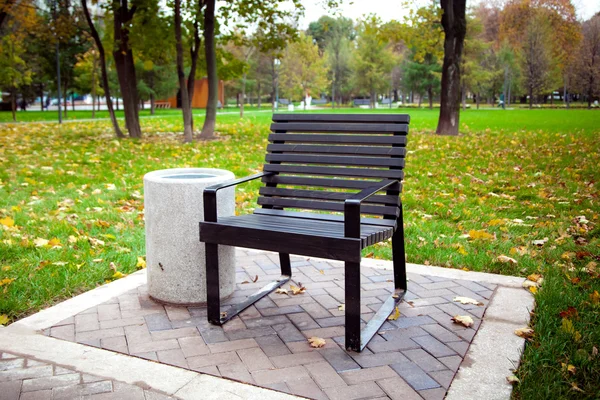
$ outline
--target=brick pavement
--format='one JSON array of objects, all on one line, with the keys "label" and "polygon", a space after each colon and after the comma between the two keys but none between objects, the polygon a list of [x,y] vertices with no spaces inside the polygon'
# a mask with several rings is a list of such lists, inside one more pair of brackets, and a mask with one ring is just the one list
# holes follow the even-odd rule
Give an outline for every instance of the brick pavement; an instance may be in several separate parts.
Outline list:
[{"label": "brick pavement", "polygon": [[[306,293],[298,295],[270,294],[222,327],[212,326],[206,321],[206,308],[163,306],[150,299],[145,285],[57,324],[44,332],[52,337],[98,347],[212,375],[224,377],[297,395],[318,399],[346,400],[367,398],[438,399],[443,398],[474,336],[496,285],[422,275],[409,274],[409,290],[399,308],[401,315],[397,321],[387,321],[362,353],[348,352],[343,348],[344,337],[343,314],[337,307],[344,302],[343,264],[292,256],[293,278],[296,287],[301,283],[306,287]],[[237,266],[237,290],[226,304],[239,302],[269,281],[279,276],[278,255],[274,253],[255,252],[238,249]],[[367,323],[393,289],[391,271],[363,267],[361,271],[362,303],[362,320]],[[471,316],[476,323],[471,329],[453,323],[450,318],[458,313]],[[455,296],[466,296],[481,301],[485,306],[463,305],[452,301]],[[324,337],[328,343],[321,349],[312,349],[306,339],[312,336]]]},{"label": "brick pavement", "polygon": [[79,399],[102,400],[166,400],[175,398],[141,387],[78,372],[70,369],[5,352],[0,354],[0,399],[5,400],[66,400]]}]

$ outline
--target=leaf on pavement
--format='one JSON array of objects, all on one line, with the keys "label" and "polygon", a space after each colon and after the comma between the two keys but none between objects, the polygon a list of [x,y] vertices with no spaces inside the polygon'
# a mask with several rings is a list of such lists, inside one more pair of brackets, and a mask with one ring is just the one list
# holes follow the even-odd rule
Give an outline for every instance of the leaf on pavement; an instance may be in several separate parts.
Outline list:
[{"label": "leaf on pavement", "polygon": [[520,383],[520,382],[519,378],[514,375],[511,375],[506,377],[507,382],[511,384]]},{"label": "leaf on pavement", "polygon": [[286,294],[287,296],[288,292],[286,289],[281,288],[277,288],[275,291],[276,294]]},{"label": "leaf on pavement", "polygon": [[464,315],[464,316],[457,315],[451,318],[451,320],[455,323],[461,324],[466,327],[471,327],[474,323],[472,317]]},{"label": "leaf on pavement", "polygon": [[300,283],[299,282],[299,287],[293,286],[295,285],[290,285],[290,290],[291,290],[293,295],[296,295],[305,293],[306,288]]},{"label": "leaf on pavement", "polygon": [[319,348],[324,347],[326,343],[325,339],[317,337],[312,337],[308,339],[308,341],[311,347],[315,348]]},{"label": "leaf on pavement", "polygon": [[400,316],[400,312],[398,307],[395,307],[395,309],[394,313],[387,317],[389,318],[386,319],[391,320],[397,320]]},{"label": "leaf on pavement", "polygon": [[453,300],[455,302],[459,302],[462,304],[471,304],[479,306],[483,306],[484,304],[477,300],[468,297],[456,296],[458,297],[454,297]]}]

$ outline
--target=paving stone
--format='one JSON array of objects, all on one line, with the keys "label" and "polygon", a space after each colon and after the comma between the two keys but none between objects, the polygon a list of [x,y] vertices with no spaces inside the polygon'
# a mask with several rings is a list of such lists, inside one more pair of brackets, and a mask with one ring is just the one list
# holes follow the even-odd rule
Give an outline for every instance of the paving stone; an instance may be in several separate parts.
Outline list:
[{"label": "paving stone", "polygon": [[74,323],[69,325],[55,326],[50,329],[50,336],[59,339],[69,341],[75,341],[75,327]]},{"label": "paving stone", "polygon": [[218,343],[212,343],[208,344],[210,352],[214,354],[219,353],[230,352],[242,349],[250,348],[254,347],[258,347],[258,344],[254,338],[244,339]]},{"label": "paving stone", "polygon": [[361,384],[343,387],[337,387],[325,389],[325,392],[331,400],[354,400],[385,395],[381,388],[374,382],[366,382]]},{"label": "paving stone", "polygon": [[261,336],[273,335],[276,334],[275,330],[270,326],[267,326],[258,328],[238,330],[229,332],[225,335],[231,340],[236,340],[240,339],[253,338]]},{"label": "paving stone", "polygon": [[470,343],[463,341],[460,342],[449,342],[448,345],[451,348],[457,353],[461,356],[464,357],[466,354]]},{"label": "paving stone", "polygon": [[148,390],[144,390],[144,392],[145,400],[176,400],[176,398],[152,391]]},{"label": "paving stone", "polygon": [[200,356],[188,357],[187,361],[190,368],[194,369],[202,367],[213,366],[236,363],[240,363],[241,361],[239,357],[235,351],[222,353],[202,355]]},{"label": "paving stone", "polygon": [[446,329],[438,324],[430,324],[428,325],[422,325],[421,328],[426,331],[434,337],[440,341],[446,343],[448,342],[459,341],[462,339],[454,333]]},{"label": "paving stone", "polygon": [[15,369],[4,371],[0,371],[0,382],[3,382],[22,379],[36,378],[52,376],[53,372],[53,369],[51,365],[36,367],[22,369]]},{"label": "paving stone", "polygon": [[203,339],[207,344],[211,344],[225,342],[229,340],[221,327],[217,327],[212,325],[206,328],[200,328],[200,333]]},{"label": "paving stone", "polygon": [[47,363],[38,361],[37,360],[27,359],[26,362],[27,369],[28,368],[36,366],[41,366],[48,365]]},{"label": "paving stone", "polygon": [[409,386],[402,378],[397,376],[389,378],[378,380],[377,383],[392,400],[421,400],[419,393]]},{"label": "paving stone", "polygon": [[[449,301],[448,300],[442,297],[431,297],[427,298],[418,298],[410,301],[411,305],[409,306],[416,307],[420,307],[434,305],[447,303]],[[401,304],[405,304],[409,305],[405,301]]]},{"label": "paving stone", "polygon": [[447,389],[448,389],[454,377],[455,373],[456,372],[448,370],[444,370],[442,371],[438,371],[430,372],[429,375],[435,379],[441,386]]},{"label": "paving stone", "polygon": [[19,396],[21,391],[22,380],[16,380],[14,381],[4,382],[0,382],[0,392],[3,399],[8,400],[19,400]]},{"label": "paving stone", "polygon": [[456,372],[458,369],[462,361],[462,357],[455,355],[453,356],[442,357],[438,358],[438,361],[442,362],[446,367],[452,371]]},{"label": "paving stone", "polygon": [[126,335],[122,327],[117,327],[119,328],[102,329],[91,331],[77,332],[75,336],[76,341],[80,343],[98,341],[101,339],[122,336]]},{"label": "paving stone", "polygon": [[244,322],[240,317],[237,316],[232,319],[222,326],[222,328],[225,333],[240,330],[246,329],[247,327]]},{"label": "paving stone", "polygon": [[433,379],[416,364],[410,361],[402,363],[392,364],[390,365],[413,389],[418,390],[430,389],[440,387],[440,384]]},{"label": "paving stone", "polygon": [[428,316],[405,317],[401,316],[401,317],[394,321],[389,321],[394,325],[399,328],[407,328],[413,326],[417,326],[435,323],[435,321]]},{"label": "paving stone", "polygon": [[361,367],[366,368],[393,364],[398,363],[409,362],[408,358],[398,351],[373,354],[364,354],[364,350],[363,353],[357,353],[352,355],[352,357]]},{"label": "paving stone", "polygon": [[292,296],[288,295],[277,294],[273,294],[271,298],[275,304],[279,307],[284,307],[298,305],[313,303],[315,302],[313,298],[305,294]]},{"label": "paving stone", "polygon": [[324,349],[335,348],[339,348],[338,344],[334,341],[330,340],[326,340],[325,346],[319,349],[311,347],[307,340],[303,341],[285,343],[292,353],[299,353],[306,352],[321,351]]},{"label": "paving stone", "polygon": [[434,389],[431,389],[419,391],[419,394],[426,400],[443,400],[445,397],[447,390],[448,389],[442,388],[438,388]]},{"label": "paving stone", "polygon": [[119,382],[115,382],[113,386],[114,391],[111,393],[107,393],[95,394],[90,397],[90,399],[97,400],[145,400],[144,394],[144,390],[138,386],[125,384]]},{"label": "paving stone", "polygon": [[192,317],[206,317],[207,315],[207,308],[205,307],[188,307],[188,311]]},{"label": "paving stone", "polygon": [[274,335],[270,336],[266,336],[254,338],[265,354],[269,357],[277,356],[291,353],[289,348],[286,345],[280,338],[279,336]]},{"label": "paving stone", "polygon": [[345,326],[335,326],[331,327],[312,329],[306,330],[302,332],[306,338],[315,337],[326,338],[330,338],[338,336],[342,336],[345,335]]},{"label": "paving stone", "polygon": [[24,368],[25,364],[25,359],[20,358],[16,358],[14,359],[1,359],[0,362],[0,371],[4,371],[11,370],[17,368]]},{"label": "paving stone", "polygon": [[313,380],[309,378],[309,379],[294,380],[286,383],[290,393],[295,395],[317,400],[325,400],[329,398]]},{"label": "paving stone", "polygon": [[431,336],[420,336],[412,339],[420,345],[424,349],[435,357],[439,357],[455,355],[456,353],[455,351],[433,337]]},{"label": "paving stone", "polygon": [[281,382],[288,382],[297,380],[310,379],[310,377],[305,367],[301,366],[292,367],[270,370],[261,370],[252,372],[252,376],[258,385],[263,385]]},{"label": "paving stone", "polygon": [[166,364],[175,366],[183,368],[188,368],[188,364],[185,357],[183,351],[179,348],[175,349],[156,351],[159,362]]},{"label": "paving stone", "polygon": [[121,319],[120,308],[118,304],[102,304],[97,307],[98,313],[98,321],[104,321],[108,320]]},{"label": "paving stone", "polygon": [[296,341],[305,341],[306,339],[302,332],[300,331],[291,323],[273,325],[273,329],[277,332],[278,336],[286,343]]},{"label": "paving stone", "polygon": [[137,295],[133,294],[127,294],[125,295],[119,296],[118,299],[121,311],[132,310],[138,310],[142,308]]},{"label": "paving stone", "polygon": [[485,291],[489,288],[473,281],[463,280],[455,280],[456,283],[462,286],[467,288],[472,291],[477,292]]},{"label": "paving stone", "polygon": [[94,331],[100,329],[98,318],[98,313],[91,313],[89,314],[79,314],[75,316],[75,328],[76,332]]},{"label": "paving stone", "polygon": [[127,343],[125,336],[119,336],[117,337],[107,338],[101,339],[101,347],[105,349],[126,354],[129,354]]},{"label": "paving stone", "polygon": [[86,374],[81,374],[82,376],[82,382],[85,383],[99,382],[100,381],[105,380],[105,378],[100,377],[92,375]]},{"label": "paving stone", "polygon": [[331,317],[332,315],[328,310],[319,304],[315,302],[314,303],[304,304],[300,306],[314,319]]},{"label": "paving stone", "polygon": [[171,306],[165,305],[164,308],[166,312],[168,319],[171,321],[186,320],[190,318],[191,316],[187,308],[182,306]]},{"label": "paving stone", "polygon": [[273,364],[269,358],[264,352],[261,348],[251,348],[247,349],[242,349],[237,351],[237,353],[240,358],[245,365],[248,371],[252,372],[254,371],[274,368]]},{"label": "paving stone", "polygon": [[400,309],[399,310],[402,316],[409,317],[426,316],[433,312],[437,312],[439,311],[435,306],[431,305],[432,306],[415,307],[411,307]]},{"label": "paving stone", "polygon": [[254,380],[246,367],[242,362],[237,362],[239,363],[235,363],[220,365],[219,364],[218,369],[222,377],[223,377],[249,383],[254,385]]},{"label": "paving stone", "polygon": [[152,340],[158,340],[177,339],[187,337],[199,337],[200,334],[196,327],[185,327],[181,328],[161,331],[155,331],[150,333]]},{"label": "paving stone", "polygon": [[473,329],[468,328],[468,329],[459,330],[455,331],[456,335],[457,335],[468,342],[471,342],[477,331]]},{"label": "paving stone", "polygon": [[188,337],[178,338],[177,340],[181,349],[181,350],[186,358],[201,355],[207,354],[210,352],[208,346],[204,342],[202,338],[198,336]]},{"label": "paving stone", "polygon": [[353,358],[349,356],[347,352],[338,347],[331,347],[333,348],[322,349],[318,351],[331,365],[337,372],[341,372],[359,369],[361,367],[357,363]]},{"label": "paving stone", "polygon": [[57,400],[62,399],[74,399],[80,396],[92,395],[94,394],[101,393],[112,392],[113,388],[113,383],[109,380],[104,380],[104,381],[60,387],[52,389],[52,393],[53,399]]},{"label": "paving stone", "polygon": [[179,348],[179,342],[175,339],[167,339],[169,340],[154,341],[138,343],[134,343],[128,342],[128,345],[130,353],[139,353],[154,352],[164,350],[169,350]]},{"label": "paving stone", "polygon": [[140,325],[145,324],[145,319],[141,316],[134,317],[117,319],[105,320],[100,321],[100,329],[107,329],[119,327],[123,327],[133,325]]},{"label": "paving stone", "polygon": [[172,329],[171,323],[169,319],[166,315],[161,313],[162,314],[154,314],[148,315],[144,317],[146,322],[149,332],[156,331]]},{"label": "paving stone", "polygon": [[52,390],[50,389],[44,389],[46,390],[42,390],[31,392],[22,393],[19,399],[20,400],[47,400],[52,398]]},{"label": "paving stone", "polygon": [[340,326],[345,324],[345,317],[343,316],[339,316],[335,317],[323,318],[315,320],[318,325],[319,326],[324,328],[329,327],[336,326]]},{"label": "paving stone", "polygon": [[130,355],[140,358],[149,360],[158,361],[158,358],[156,352],[150,352],[134,353],[130,352]]},{"label": "paving stone", "polygon": [[309,364],[324,361],[323,356],[317,352],[305,352],[303,353],[299,353],[283,355],[279,356],[271,357],[270,360],[277,368],[282,368],[299,365]]},{"label": "paving stone", "polygon": [[447,370],[446,366],[439,361],[434,357],[425,351],[421,349],[416,349],[412,350],[408,350],[401,352],[406,356],[415,363],[422,369],[426,372],[438,371]]},{"label": "paving stone", "polygon": [[127,326],[123,327],[124,332],[129,344],[130,343],[143,342],[151,341],[152,338],[145,324],[141,325],[137,325]]},{"label": "paving stone", "polygon": [[404,337],[394,337],[389,340],[385,341],[372,341],[368,344],[368,348],[375,353],[380,353],[392,351],[405,350],[412,349],[416,349],[420,347],[413,339]]},{"label": "paving stone", "polygon": [[70,374],[74,372],[75,371],[66,368],[60,367],[56,365],[54,365],[54,374],[55,376],[58,375]]},{"label": "paving stone", "polygon": [[22,387],[22,392],[39,391],[39,390],[50,389],[57,387],[63,386],[67,386],[80,383],[80,375],[77,373],[70,373],[72,374],[67,374],[55,376],[29,379],[24,380]]},{"label": "paving stone", "polygon": [[320,328],[319,324],[307,313],[295,313],[289,315],[289,318],[296,327],[301,330]]},{"label": "paving stone", "polygon": [[[278,315],[289,314],[293,313],[304,312],[304,310],[301,306],[297,305],[280,307],[263,308],[259,308],[260,313],[265,317]],[[257,307],[258,309],[258,305],[256,303]]]},{"label": "paving stone", "polygon": [[365,368],[357,370],[351,371],[343,372],[338,376],[341,376],[347,384],[352,385],[358,384],[364,382],[396,377],[398,376],[396,372],[388,366],[384,364],[384,366],[375,367],[371,368]]}]

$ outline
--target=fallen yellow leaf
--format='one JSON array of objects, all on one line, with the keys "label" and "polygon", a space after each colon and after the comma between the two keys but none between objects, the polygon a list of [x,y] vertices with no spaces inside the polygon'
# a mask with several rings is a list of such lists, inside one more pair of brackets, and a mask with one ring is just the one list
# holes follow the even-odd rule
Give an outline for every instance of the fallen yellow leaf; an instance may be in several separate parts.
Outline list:
[{"label": "fallen yellow leaf", "polygon": [[538,290],[538,287],[534,286],[532,286],[528,288],[531,293],[533,294],[537,294]]},{"label": "fallen yellow leaf", "polygon": [[516,335],[525,339],[528,339],[532,337],[534,333],[534,331],[532,328],[526,327],[524,328],[520,328],[515,330],[514,332]]},{"label": "fallen yellow leaf", "polygon": [[530,274],[527,278],[528,280],[534,282],[538,282],[542,276],[541,274]]},{"label": "fallen yellow leaf", "polygon": [[325,346],[326,342],[323,338],[316,337],[312,337],[308,339],[308,341],[311,347],[316,348],[320,348]]},{"label": "fallen yellow leaf", "polygon": [[394,313],[387,317],[389,318],[386,319],[391,320],[397,320],[400,316],[400,312],[398,307],[395,307],[395,309]]},{"label": "fallen yellow leaf", "polygon": [[338,306],[338,310],[341,311],[345,311],[345,304],[341,304]]},{"label": "fallen yellow leaf", "polygon": [[9,216],[6,217],[1,219],[0,220],[0,224],[9,227],[13,227],[14,225],[14,220]]},{"label": "fallen yellow leaf", "polygon": [[119,279],[125,276],[124,275],[124,274],[119,271],[116,271],[112,276],[113,279]]},{"label": "fallen yellow leaf", "polygon": [[2,269],[2,271],[7,272],[5,271],[9,271],[11,268],[11,266],[10,266],[6,265],[8,266],[3,266]]},{"label": "fallen yellow leaf", "polygon": [[479,306],[483,306],[484,304],[477,300],[471,298],[458,296],[456,297],[454,297],[453,300],[455,302],[459,302],[462,304],[471,304]]},{"label": "fallen yellow leaf", "polygon": [[275,290],[275,293],[278,294],[286,294],[287,296],[288,292],[287,290],[282,288],[279,288]]},{"label": "fallen yellow leaf", "polygon": [[291,290],[293,295],[296,295],[305,293],[306,288],[299,283],[300,287],[297,287],[293,285],[290,285],[290,290]]},{"label": "fallen yellow leaf", "polygon": [[589,295],[590,301],[591,299],[592,304],[598,305],[600,302],[600,294],[596,289],[594,292]]},{"label": "fallen yellow leaf", "polygon": [[503,255],[501,255],[497,257],[497,261],[504,263],[516,264],[518,263],[516,259]]},{"label": "fallen yellow leaf", "polygon": [[452,316],[451,320],[456,323],[461,324],[466,327],[471,327],[474,323],[472,317],[468,316],[463,316],[457,315],[453,317]]},{"label": "fallen yellow leaf", "polygon": [[489,233],[482,230],[470,230],[468,234],[471,239],[479,239],[488,240],[495,239],[495,236]]},{"label": "fallen yellow leaf", "polygon": [[516,383],[520,383],[520,382],[519,378],[514,375],[510,375],[512,376],[507,376],[506,379],[508,382],[509,383],[513,384]]},{"label": "fallen yellow leaf", "polygon": [[3,314],[1,315],[0,316],[0,325],[5,325],[7,324],[9,320],[7,315]]},{"label": "fallen yellow leaf", "polygon": [[41,238],[37,238],[33,240],[33,244],[34,243],[36,247],[43,247],[48,245],[49,241],[49,240]]},{"label": "fallen yellow leaf", "polygon": [[139,256],[137,258],[137,262],[136,266],[139,270],[140,269],[146,268],[146,262],[143,257]]}]

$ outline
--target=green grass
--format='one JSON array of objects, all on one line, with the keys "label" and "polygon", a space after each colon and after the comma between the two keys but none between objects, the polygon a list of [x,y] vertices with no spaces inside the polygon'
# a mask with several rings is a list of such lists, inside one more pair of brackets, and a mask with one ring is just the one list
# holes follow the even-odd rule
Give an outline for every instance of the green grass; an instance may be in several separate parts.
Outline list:
[{"label": "green grass", "polygon": [[[455,137],[434,136],[438,110],[393,110],[412,115],[403,199],[405,210],[407,255],[410,262],[522,276],[540,272],[546,280],[536,296],[537,306],[533,318],[535,333],[526,348],[514,397],[526,399],[569,398],[596,398],[600,390],[600,358],[593,348],[600,349],[600,306],[594,294],[600,287],[596,263],[600,265],[599,148],[598,110],[469,110],[461,114],[461,136]],[[164,116],[142,119],[143,140],[114,140],[108,121],[71,122],[63,125],[37,123],[0,125],[0,283],[0,314],[13,321],[59,301],[119,277],[113,270],[126,274],[137,270],[138,257],[144,257],[143,204],[143,174],[155,169],[181,167],[216,167],[230,170],[240,177],[261,170],[271,114],[251,113],[242,121],[236,114],[222,114],[218,119],[219,140],[182,145],[181,118],[175,110],[162,110]],[[238,187],[236,198],[238,212],[245,213],[253,210],[259,185],[258,181]],[[364,256],[391,258],[389,243],[366,248]],[[563,328],[563,313],[571,307],[578,311],[565,317],[574,327]],[[497,262],[501,254],[517,259],[517,265]],[[488,239],[472,239],[479,231],[490,235]],[[532,244],[532,240],[549,239],[542,247]],[[43,245],[38,239],[53,240],[57,246]],[[366,110],[347,109],[334,112],[370,112]],[[566,370],[568,364],[575,367],[574,373]],[[584,392],[573,389],[573,383]]]}]

